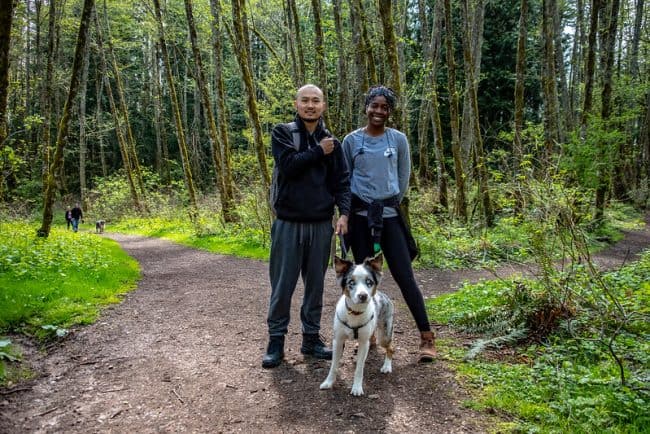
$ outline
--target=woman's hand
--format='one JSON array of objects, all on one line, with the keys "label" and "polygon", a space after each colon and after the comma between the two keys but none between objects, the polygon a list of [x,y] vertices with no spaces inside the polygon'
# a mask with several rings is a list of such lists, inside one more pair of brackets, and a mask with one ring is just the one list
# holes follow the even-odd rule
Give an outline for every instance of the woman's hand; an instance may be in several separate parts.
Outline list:
[{"label": "woman's hand", "polygon": [[348,230],[348,216],[346,215],[341,215],[338,219],[336,223],[335,233],[338,235],[343,235],[347,234]]}]

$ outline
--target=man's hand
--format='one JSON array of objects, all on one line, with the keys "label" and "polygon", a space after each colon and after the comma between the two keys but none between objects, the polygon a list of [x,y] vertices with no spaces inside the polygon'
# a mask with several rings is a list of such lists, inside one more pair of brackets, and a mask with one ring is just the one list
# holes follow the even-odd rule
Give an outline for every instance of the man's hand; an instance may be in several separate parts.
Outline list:
[{"label": "man's hand", "polygon": [[343,235],[347,234],[348,230],[348,216],[346,215],[341,215],[338,219],[336,223],[336,227],[335,232],[338,235]]},{"label": "man's hand", "polygon": [[319,146],[323,149],[323,153],[326,155],[332,153],[335,147],[335,139],[332,137],[326,137],[320,141]]}]

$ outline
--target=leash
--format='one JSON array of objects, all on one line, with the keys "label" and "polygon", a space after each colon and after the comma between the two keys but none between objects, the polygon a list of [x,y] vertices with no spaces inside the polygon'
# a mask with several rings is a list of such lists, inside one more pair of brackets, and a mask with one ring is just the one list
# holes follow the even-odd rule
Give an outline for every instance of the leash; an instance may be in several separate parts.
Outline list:
[{"label": "leash", "polygon": [[338,236],[340,244],[341,250],[342,259],[347,259],[347,251],[348,251],[347,247],[345,243],[344,236],[341,234],[338,235]]}]

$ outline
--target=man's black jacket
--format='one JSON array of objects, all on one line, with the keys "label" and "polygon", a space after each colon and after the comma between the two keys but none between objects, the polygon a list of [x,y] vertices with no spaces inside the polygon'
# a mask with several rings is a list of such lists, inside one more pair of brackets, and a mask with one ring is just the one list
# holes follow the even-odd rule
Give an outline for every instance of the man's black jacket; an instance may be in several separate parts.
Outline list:
[{"label": "man's black jacket", "polygon": [[300,148],[296,151],[293,144],[293,135],[288,124],[279,124],[272,130],[272,153],[278,170],[277,185],[277,199],[275,206],[277,217],[283,220],[303,222],[313,222],[330,220],[334,213],[334,205],[338,206],[340,215],[349,215],[351,199],[349,173],[340,144],[338,142],[333,152],[326,156],[318,144],[322,139],[331,135],[325,128],[321,118],[313,134],[309,134],[300,118],[296,116],[295,121],[300,134]]}]

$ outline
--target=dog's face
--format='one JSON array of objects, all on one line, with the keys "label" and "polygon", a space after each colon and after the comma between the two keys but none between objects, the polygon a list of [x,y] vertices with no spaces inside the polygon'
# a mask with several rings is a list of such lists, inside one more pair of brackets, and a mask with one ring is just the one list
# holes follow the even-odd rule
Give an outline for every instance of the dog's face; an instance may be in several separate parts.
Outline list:
[{"label": "dog's face", "polygon": [[341,286],[344,295],[349,298],[353,304],[361,304],[366,303],[375,295],[382,273],[383,255],[380,253],[372,258],[366,258],[362,264],[356,265],[350,261],[335,257],[335,268],[337,280]]}]

